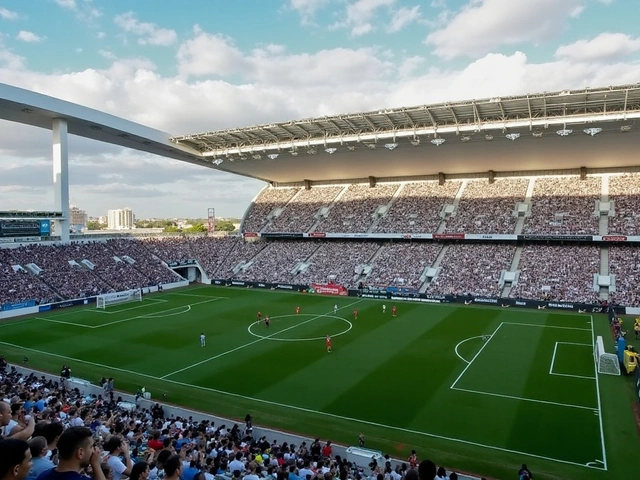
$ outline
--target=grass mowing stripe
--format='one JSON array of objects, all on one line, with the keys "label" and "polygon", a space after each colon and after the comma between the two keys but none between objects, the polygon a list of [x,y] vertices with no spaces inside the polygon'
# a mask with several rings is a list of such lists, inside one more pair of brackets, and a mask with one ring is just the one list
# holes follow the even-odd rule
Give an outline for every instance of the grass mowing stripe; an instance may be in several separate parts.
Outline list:
[{"label": "grass mowing stripe", "polygon": [[[602,452],[602,459],[603,467],[606,472],[607,468],[607,460],[604,433],[602,410],[601,401],[599,382],[597,366],[595,355],[593,355],[594,365],[594,371],[596,383],[596,388],[598,408],[599,425],[600,429]],[[591,315],[591,327],[592,347],[595,352],[596,339],[595,341],[594,320],[593,315]]]},{"label": "grass mowing stripe", "polygon": [[76,362],[139,376],[155,380],[161,380],[165,382],[199,390],[207,391],[284,408],[287,408],[307,413],[376,427],[411,434],[477,447],[523,456],[596,470],[602,470],[602,468],[570,461],[494,446],[451,437],[373,422],[305,408],[246,396],[202,386],[189,384],[170,379],[166,379],[115,367],[74,358],[0,341],[0,343],[15,348]]},{"label": "grass mowing stripe", "polygon": [[[182,372],[209,362],[216,359],[266,340],[276,336],[281,333],[291,330],[335,312],[337,310],[333,309],[325,314],[318,315],[310,319],[296,324],[274,333],[257,339],[229,350],[195,363],[162,376],[161,379],[165,379],[169,377]],[[363,301],[363,299],[350,303],[337,309],[338,310],[350,307]]]}]

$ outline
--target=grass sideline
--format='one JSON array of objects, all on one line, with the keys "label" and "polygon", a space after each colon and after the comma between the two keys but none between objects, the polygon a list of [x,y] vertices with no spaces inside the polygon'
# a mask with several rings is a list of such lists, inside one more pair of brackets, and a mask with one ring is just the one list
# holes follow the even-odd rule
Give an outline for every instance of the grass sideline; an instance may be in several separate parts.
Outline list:
[{"label": "grass sideline", "polygon": [[[103,311],[92,308],[60,310],[24,319],[0,323],[0,351],[16,364],[27,354],[32,367],[57,373],[62,363],[69,363],[77,376],[96,382],[102,376],[115,376],[117,388],[133,392],[142,384],[158,399],[165,392],[169,402],[239,419],[251,411],[258,424],[333,440],[345,444],[356,444],[358,433],[365,433],[368,446],[403,458],[415,447],[421,458],[433,458],[437,463],[497,478],[510,478],[522,462],[528,463],[538,478],[605,479],[631,471],[639,443],[631,404],[634,400],[632,379],[595,375],[592,351],[593,335],[602,335],[610,342],[606,318],[574,314],[472,306],[398,303],[399,316],[391,317],[391,302],[344,297],[328,297],[225,287],[193,287],[149,296],[142,302],[115,306]],[[272,317],[271,329],[254,322],[257,310]],[[333,335],[334,351],[328,355],[323,344],[325,334]],[[207,334],[207,347],[199,348],[199,332]],[[353,308],[359,309],[359,320],[352,319]]]}]

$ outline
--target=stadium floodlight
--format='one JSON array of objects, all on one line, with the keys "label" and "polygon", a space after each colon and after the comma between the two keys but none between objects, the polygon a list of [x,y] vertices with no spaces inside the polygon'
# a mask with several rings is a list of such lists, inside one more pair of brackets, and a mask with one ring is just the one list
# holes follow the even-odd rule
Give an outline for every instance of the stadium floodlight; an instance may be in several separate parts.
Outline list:
[{"label": "stadium floodlight", "polygon": [[415,146],[419,146],[420,144],[420,139],[418,137],[414,137],[414,138],[410,140],[411,145]]},{"label": "stadium floodlight", "polygon": [[222,164],[224,160],[219,158],[212,160],[212,162],[213,164],[218,165]]},{"label": "stadium floodlight", "polygon": [[239,156],[240,159],[242,160],[246,160],[247,158],[247,156],[243,153],[242,152]]},{"label": "stadium floodlight", "polygon": [[506,138],[512,141],[514,141],[520,137],[520,133],[510,133],[506,135]]},{"label": "stadium floodlight", "polygon": [[325,149],[325,152],[331,155],[335,153],[337,150],[338,149],[334,147],[330,147]]},{"label": "stadium floodlight", "polygon": [[271,153],[273,154],[268,154],[267,157],[272,160],[276,160],[274,159],[278,158],[279,154],[277,153]]},{"label": "stadium floodlight", "polygon": [[256,153],[252,155],[253,158],[257,160],[261,159],[263,157],[260,154]]},{"label": "stadium floodlight", "polygon": [[592,137],[596,135],[601,132],[602,132],[602,128],[596,127],[590,127],[592,128],[587,128],[583,130],[585,134],[592,136]]},{"label": "stadium floodlight", "polygon": [[314,155],[318,152],[317,151],[315,147],[310,147],[309,149],[308,147],[307,153],[310,155]]},{"label": "stadium floodlight", "polygon": [[299,152],[295,149],[291,149],[289,152],[293,157],[298,156]]},{"label": "stadium floodlight", "polygon": [[431,140],[431,143],[436,146],[439,146],[445,143],[445,139],[441,138],[435,138]]},{"label": "stadium floodlight", "polygon": [[350,151],[355,151],[356,149],[355,145],[347,145],[347,149]]},{"label": "stadium floodlight", "polygon": [[494,137],[490,134],[486,134],[485,137],[486,140],[488,141],[492,141]]},{"label": "stadium floodlight", "polygon": [[376,149],[376,144],[374,143],[369,143],[365,145],[367,146],[367,147],[371,149]]},{"label": "stadium floodlight", "polygon": [[563,128],[563,129],[556,131],[557,135],[564,137],[568,136],[574,132],[572,131],[574,130],[570,129]]},{"label": "stadium floodlight", "polygon": [[540,130],[534,130],[532,133],[533,137],[536,138],[541,138],[543,136],[543,132]]},{"label": "stadium floodlight", "polygon": [[623,132],[628,132],[630,131],[632,126],[630,125],[624,125],[620,127],[620,131]]},{"label": "stadium floodlight", "polygon": [[467,135],[465,135],[460,138],[460,140],[463,142],[467,142],[471,140],[471,137]]},{"label": "stadium floodlight", "polygon": [[394,150],[398,145],[398,144],[394,142],[392,143],[387,143],[383,146],[386,148],[391,151],[392,150]]}]

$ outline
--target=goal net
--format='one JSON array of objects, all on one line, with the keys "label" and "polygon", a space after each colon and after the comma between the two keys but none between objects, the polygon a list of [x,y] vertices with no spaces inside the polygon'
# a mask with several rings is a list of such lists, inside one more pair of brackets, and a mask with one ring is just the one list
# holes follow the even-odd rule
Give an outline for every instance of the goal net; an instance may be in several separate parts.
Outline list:
[{"label": "goal net", "polygon": [[126,290],[128,291],[117,292],[99,295],[96,298],[96,307],[99,309],[104,309],[108,306],[142,300],[142,293],[141,289]]},{"label": "goal net", "polygon": [[596,342],[594,354],[597,367],[598,374],[621,375],[620,367],[620,363],[617,355],[605,352],[603,337],[598,335]]}]

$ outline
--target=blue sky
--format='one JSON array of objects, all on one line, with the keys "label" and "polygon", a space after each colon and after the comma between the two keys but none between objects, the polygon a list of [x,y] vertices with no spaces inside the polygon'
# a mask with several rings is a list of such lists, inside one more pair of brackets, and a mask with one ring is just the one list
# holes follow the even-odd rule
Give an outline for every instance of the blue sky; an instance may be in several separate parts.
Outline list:
[{"label": "blue sky", "polygon": [[[460,99],[637,82],[640,77],[640,40],[635,23],[638,0],[104,0],[0,0],[0,82],[20,86],[109,112],[175,134],[347,112]],[[72,137],[71,142],[71,201],[96,216],[111,208],[131,206],[138,216],[204,216],[208,206],[215,206],[219,215],[239,216],[263,184]],[[53,197],[50,184],[50,133],[2,121],[0,132],[0,203],[7,208],[50,208]]]}]

